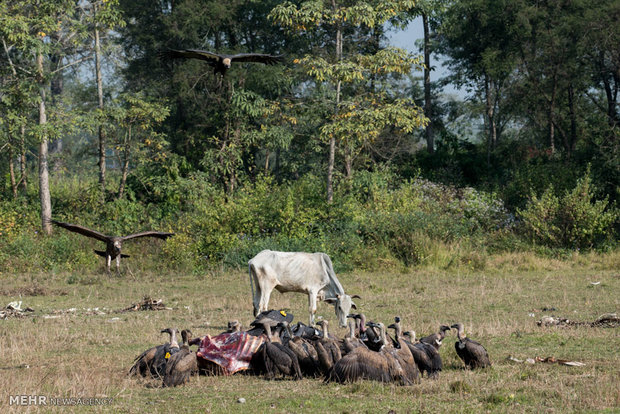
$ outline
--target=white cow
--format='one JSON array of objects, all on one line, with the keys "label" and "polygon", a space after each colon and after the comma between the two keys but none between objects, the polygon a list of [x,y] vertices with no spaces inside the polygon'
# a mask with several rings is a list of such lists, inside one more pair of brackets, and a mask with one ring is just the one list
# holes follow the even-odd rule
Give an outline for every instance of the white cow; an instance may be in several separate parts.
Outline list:
[{"label": "white cow", "polygon": [[359,298],[358,295],[348,296],[344,291],[334,272],[331,260],[326,253],[281,252],[268,250],[263,250],[248,262],[250,280],[252,291],[254,312],[255,316],[260,312],[268,310],[268,305],[271,293],[274,288],[280,292],[298,292],[307,294],[309,301],[310,325],[314,325],[314,318],[318,299],[334,305],[340,326],[346,327],[346,318],[352,308],[357,309],[351,298]]}]

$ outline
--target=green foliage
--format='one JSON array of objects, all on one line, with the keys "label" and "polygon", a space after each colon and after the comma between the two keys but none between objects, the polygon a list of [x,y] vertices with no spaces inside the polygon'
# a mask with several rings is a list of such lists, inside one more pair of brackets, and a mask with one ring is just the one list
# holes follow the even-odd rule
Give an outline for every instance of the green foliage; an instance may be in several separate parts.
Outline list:
[{"label": "green foliage", "polygon": [[598,200],[592,203],[593,193],[591,178],[589,171],[585,176],[578,180],[576,185],[571,191],[567,191],[561,196],[557,196],[554,192],[553,187],[549,187],[539,198],[533,193],[524,210],[517,210],[523,221],[523,231],[532,241],[554,247],[577,248],[586,248],[599,247],[614,240],[615,235],[614,226],[617,226],[620,215],[617,209],[609,204],[607,200]]},{"label": "green foliage", "polygon": [[[620,8],[614,0],[535,4],[530,1],[440,0],[348,1],[195,1],[102,0],[81,2],[17,0],[0,3],[0,169],[3,179],[2,197],[10,197],[9,165],[19,170],[19,155],[26,154],[28,186],[18,188],[16,201],[0,201],[0,267],[10,269],[77,269],[99,263],[77,237],[58,230],[53,239],[38,236],[35,147],[39,138],[63,139],[63,153],[51,155],[53,217],[120,234],[142,229],[173,230],[177,236],[155,247],[162,250],[167,266],[198,271],[209,266],[242,266],[262,248],[328,252],[339,269],[414,266],[460,267],[476,270],[488,265],[487,253],[526,250],[561,258],[572,253],[564,249],[615,246],[619,218],[613,202],[619,194],[617,75]],[[467,87],[468,101],[442,102],[439,84],[433,84],[435,108],[425,116],[419,107],[421,90],[411,72],[420,69],[420,59],[402,50],[385,46],[390,23],[403,26],[419,11],[430,17],[432,47],[449,55],[450,81]],[[202,48],[224,53],[257,52],[284,55],[281,65],[234,64],[223,79],[204,63],[196,60],[162,64],[157,55],[164,48]],[[84,75],[95,26],[108,41],[102,57],[115,64],[105,68],[106,111],[95,109],[92,79]],[[96,130],[103,123],[109,148],[107,198],[103,206],[95,176]],[[326,143],[335,142],[334,203],[325,205]],[[432,117],[437,149],[433,155],[417,150],[418,129],[428,121]],[[66,88],[62,96],[47,93],[47,124],[36,126],[36,108],[43,93],[62,79]],[[497,126],[497,143],[483,142],[491,121]],[[39,54],[45,60],[40,74],[33,58]],[[593,173],[574,184],[590,163]],[[517,222],[510,213],[520,208]],[[74,64],[75,73],[62,68]]]},{"label": "green foliage", "polygon": [[399,0],[368,2],[360,2],[345,6],[340,4],[333,6],[328,2],[312,0],[303,2],[299,7],[288,0],[274,8],[270,13],[269,18],[285,27],[298,31],[305,31],[310,27],[325,24],[335,24],[339,21],[346,22],[356,26],[364,25],[371,28],[384,22],[402,12],[407,11],[414,7],[414,1],[408,0]]},{"label": "green foliage", "polygon": [[458,240],[464,240],[502,228],[511,227],[510,218],[497,197],[470,189],[459,190],[420,179],[404,183],[399,189],[391,191],[383,189],[373,193],[371,202],[372,210],[360,221],[360,232],[367,245],[379,244],[387,246],[392,253],[407,266],[418,264],[428,257],[433,246],[432,240],[451,242]]}]

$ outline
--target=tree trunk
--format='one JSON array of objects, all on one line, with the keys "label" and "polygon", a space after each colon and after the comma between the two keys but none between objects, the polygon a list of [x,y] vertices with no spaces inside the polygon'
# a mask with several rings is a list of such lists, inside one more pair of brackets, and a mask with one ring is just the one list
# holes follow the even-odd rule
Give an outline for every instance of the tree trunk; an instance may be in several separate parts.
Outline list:
[{"label": "tree trunk", "polygon": [[615,70],[609,70],[609,74],[605,74],[606,70],[605,69],[605,52],[601,51],[599,55],[599,63],[600,71],[603,73],[601,78],[605,92],[607,104],[607,111],[608,123],[613,131],[620,122],[620,117],[617,110],[618,106],[618,95],[620,87],[620,67],[615,66]]},{"label": "tree trunk", "polygon": [[121,199],[124,195],[124,191],[128,174],[129,160],[130,149],[132,134],[132,129],[129,125],[128,132],[128,137],[125,143],[123,153],[123,159],[122,174],[119,186],[119,190],[118,192],[117,199]]},{"label": "tree trunk", "polygon": [[549,136],[548,135],[549,142],[549,146],[551,154],[555,154],[555,108],[557,89],[557,68],[555,68],[552,79],[552,87],[551,96],[549,101],[548,118],[549,128],[548,126]]},{"label": "tree trunk", "polygon": [[[106,180],[106,139],[103,124],[98,125],[99,155],[99,181],[101,189],[102,199],[105,202]],[[103,113],[104,107],[101,67],[100,37],[97,24],[95,23],[94,33],[95,41],[95,70],[98,99],[98,107]],[[95,5],[94,11],[96,15],[97,10]]]},{"label": "tree trunk", "polygon": [[41,219],[43,232],[50,236],[52,231],[51,226],[51,201],[49,183],[48,158],[48,140],[47,135],[44,129],[47,122],[45,102],[46,93],[45,88],[45,81],[43,75],[43,54],[39,52],[36,58],[37,66],[39,77],[39,90],[41,99],[39,105],[39,125],[42,130],[40,138],[39,153],[38,165],[39,163],[39,176],[41,212]]},{"label": "tree trunk", "polygon": [[265,155],[265,160],[264,173],[267,174],[269,170],[269,162],[270,152],[267,148]]},{"label": "tree trunk", "polygon": [[492,98],[493,82],[491,78],[485,73],[485,84],[486,106],[486,114],[488,123],[489,133],[488,137],[487,156],[487,163],[490,167],[490,159],[492,150],[494,149],[497,141],[497,132],[496,123],[494,115],[495,111],[495,106]]},{"label": "tree trunk", "polygon": [[353,156],[351,148],[347,147],[345,149],[345,176],[348,180],[352,178],[352,168]]},{"label": "tree trunk", "polygon": [[429,154],[434,154],[434,138],[432,126],[432,109],[431,94],[430,71],[430,46],[429,23],[427,14],[423,12],[422,14],[424,34],[424,90],[425,106],[424,108],[425,116],[431,120],[426,127],[425,134],[427,145],[427,150]]},{"label": "tree trunk", "polygon": [[[237,177],[237,165],[235,162],[232,166],[230,176],[228,187],[229,189],[229,194],[232,196],[236,187]],[[241,121],[237,120],[233,135],[232,143],[238,148],[242,145],[240,143],[241,131],[240,122]]]},{"label": "tree trunk", "polygon": [[10,179],[13,196],[14,199],[18,198],[17,197],[17,184],[15,175],[14,164],[14,153],[12,144],[9,141],[8,148],[8,155],[9,165]]},{"label": "tree trunk", "polygon": [[574,89],[572,83],[569,83],[568,90],[569,118],[570,116],[570,136],[567,150],[567,154],[568,158],[570,158],[575,147],[577,139],[577,123],[575,105],[574,98]]},{"label": "tree trunk", "polygon": [[[336,147],[335,137],[331,136],[329,144],[328,166],[327,173],[327,203],[333,203],[333,174],[335,158],[335,145]],[[336,42],[336,57],[337,61],[340,61],[342,57],[342,29],[340,23],[337,23]],[[335,112],[338,113],[340,100],[341,86],[341,81],[339,80],[336,86],[336,107]],[[335,0],[332,0],[332,6],[335,11],[336,9]]]},{"label": "tree trunk", "polygon": [[25,134],[25,126],[23,123],[20,128],[20,165],[21,181],[24,193],[26,193],[27,189],[27,172],[26,157]]}]

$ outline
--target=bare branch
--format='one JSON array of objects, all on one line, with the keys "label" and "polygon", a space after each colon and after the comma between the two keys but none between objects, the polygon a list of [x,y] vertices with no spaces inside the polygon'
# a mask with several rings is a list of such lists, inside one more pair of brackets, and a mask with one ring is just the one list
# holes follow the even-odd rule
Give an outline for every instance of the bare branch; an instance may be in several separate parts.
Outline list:
[{"label": "bare branch", "polygon": [[92,59],[92,56],[87,56],[67,64],[55,70],[50,72],[50,74],[54,74],[55,73],[63,70],[67,68],[80,63],[87,60]]},{"label": "bare branch", "polygon": [[17,76],[17,72],[10,57],[9,50],[5,41],[5,40],[3,36],[2,41],[6,55],[14,76]]},{"label": "bare branch", "polygon": [[17,70],[18,69],[21,71],[25,72],[27,74],[32,76],[33,74],[34,73],[20,66],[17,66]]},{"label": "bare branch", "polygon": [[605,114],[607,114],[607,109],[602,106],[596,99],[595,97],[591,95],[588,91],[585,91],[585,95],[592,101],[599,110]]}]

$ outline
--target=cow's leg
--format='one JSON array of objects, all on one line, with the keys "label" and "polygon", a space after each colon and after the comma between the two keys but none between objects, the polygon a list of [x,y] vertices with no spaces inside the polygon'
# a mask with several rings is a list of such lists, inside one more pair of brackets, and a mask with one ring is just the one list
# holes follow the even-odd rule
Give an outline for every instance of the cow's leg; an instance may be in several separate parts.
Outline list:
[{"label": "cow's leg", "polygon": [[120,275],[120,263],[121,255],[119,254],[116,258],[116,266],[117,274]]},{"label": "cow's leg", "polygon": [[315,322],[315,315],[317,308],[317,292],[311,291],[308,293],[309,305],[309,322],[310,326],[314,326]]},{"label": "cow's leg", "polygon": [[268,310],[269,301],[272,288],[266,288],[268,289],[263,288],[265,289],[261,289],[261,293],[259,305],[259,313]]},{"label": "cow's leg", "polygon": [[268,269],[260,268],[262,269],[257,269],[258,282],[257,285],[260,292],[259,309],[259,313],[268,310],[269,302],[271,293],[275,286],[274,280],[276,280]]}]

